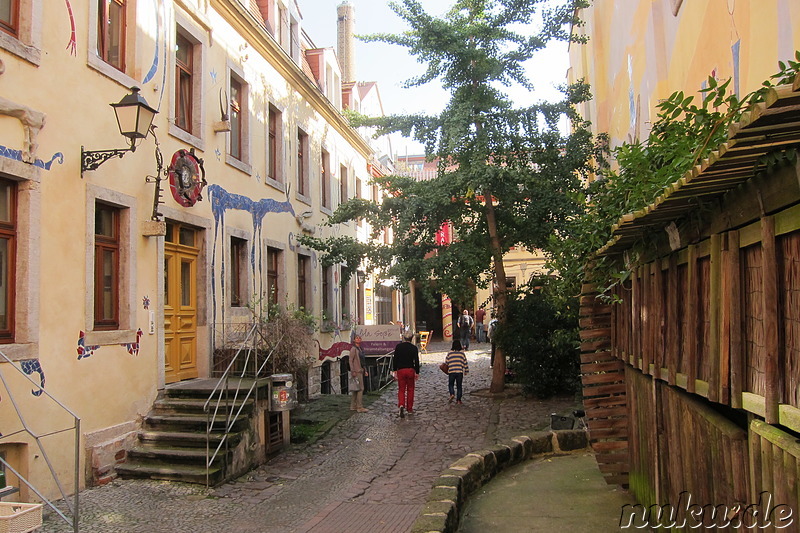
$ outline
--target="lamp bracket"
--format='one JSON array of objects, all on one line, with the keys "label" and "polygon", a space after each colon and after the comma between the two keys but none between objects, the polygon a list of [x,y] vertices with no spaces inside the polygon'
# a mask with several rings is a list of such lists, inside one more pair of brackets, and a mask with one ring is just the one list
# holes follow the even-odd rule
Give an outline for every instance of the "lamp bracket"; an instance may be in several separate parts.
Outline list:
[{"label": "lamp bracket", "polygon": [[122,158],[126,153],[134,151],[134,147],[123,149],[100,150],[94,151],[85,150],[83,146],[81,148],[81,172],[82,176],[85,171],[94,170],[108,160],[114,157],[118,157]]}]

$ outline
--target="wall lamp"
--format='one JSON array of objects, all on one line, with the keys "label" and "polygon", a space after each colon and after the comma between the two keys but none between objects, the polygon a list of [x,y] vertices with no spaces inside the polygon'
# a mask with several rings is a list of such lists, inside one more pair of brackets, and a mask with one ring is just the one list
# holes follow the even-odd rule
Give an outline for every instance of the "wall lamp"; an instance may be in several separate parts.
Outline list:
[{"label": "wall lamp", "polygon": [[149,106],[145,99],[139,94],[140,88],[135,86],[130,89],[131,93],[123,97],[118,103],[110,104],[114,109],[120,133],[130,141],[130,148],[90,151],[81,146],[81,176],[86,171],[97,169],[101,164],[114,157],[123,157],[126,153],[135,151],[137,141],[146,138],[155,115],[159,112]]}]

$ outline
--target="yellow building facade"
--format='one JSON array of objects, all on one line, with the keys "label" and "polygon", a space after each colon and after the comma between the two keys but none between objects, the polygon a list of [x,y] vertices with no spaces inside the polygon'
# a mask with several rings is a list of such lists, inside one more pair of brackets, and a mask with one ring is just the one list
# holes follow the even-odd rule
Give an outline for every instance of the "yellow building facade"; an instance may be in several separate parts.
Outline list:
[{"label": "yellow building facade", "polygon": [[650,123],[656,119],[656,104],[678,90],[699,98],[699,90],[706,87],[709,75],[721,81],[731,79],[730,89],[741,96],[759,88],[762,82],[778,71],[778,61],[794,59],[796,50],[800,49],[800,4],[792,0],[770,0],[763,2],[735,0],[692,1],[686,0],[633,0],[622,2],[611,0],[594,0],[590,7],[579,10],[578,17],[586,23],[572,30],[578,35],[588,37],[588,43],[570,45],[570,81],[584,79],[590,84],[593,97],[581,110],[584,117],[592,121],[592,131],[609,133],[612,148],[623,142],[647,138]]},{"label": "yellow building facade", "polygon": [[[0,369],[10,389],[0,393],[0,456],[49,498],[58,494],[46,463],[50,462],[69,493],[75,479],[74,432],[50,433],[73,426],[68,410],[80,418],[78,486],[93,482],[130,443],[157,396],[169,383],[212,376],[214,346],[224,324],[253,320],[252,303],[269,299],[290,307],[302,307],[319,318],[341,315],[356,307],[356,281],[340,288],[338,267],[323,269],[315,252],[297,244],[298,235],[357,234],[354,225],[320,226],[340,203],[367,188],[374,151],[341,115],[341,75],[333,49],[317,49],[302,32],[302,16],[296,1],[241,2],[237,0],[67,0],[57,5],[45,0],[0,0],[0,350]],[[155,111],[155,134],[137,142],[138,149],[91,166],[99,158],[81,153],[130,146],[119,132],[111,104],[120,101],[134,87]],[[157,194],[157,146],[166,169]],[[35,500],[33,493],[23,486],[14,499]],[[44,458],[33,435],[41,435],[49,453]],[[333,332],[320,335],[323,348],[335,341]],[[312,371],[309,386],[313,395],[315,375]]]}]

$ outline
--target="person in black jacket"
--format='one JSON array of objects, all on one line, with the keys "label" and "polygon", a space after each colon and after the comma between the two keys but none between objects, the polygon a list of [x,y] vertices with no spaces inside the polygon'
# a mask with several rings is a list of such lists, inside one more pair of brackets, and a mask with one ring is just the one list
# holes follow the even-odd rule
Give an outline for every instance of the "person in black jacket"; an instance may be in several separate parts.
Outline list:
[{"label": "person in black jacket", "polygon": [[418,347],[410,342],[413,337],[412,333],[408,331],[403,334],[403,341],[395,346],[392,368],[398,383],[398,402],[400,417],[404,418],[406,410],[409,414],[413,414],[415,383],[419,376],[420,369],[419,352]]}]

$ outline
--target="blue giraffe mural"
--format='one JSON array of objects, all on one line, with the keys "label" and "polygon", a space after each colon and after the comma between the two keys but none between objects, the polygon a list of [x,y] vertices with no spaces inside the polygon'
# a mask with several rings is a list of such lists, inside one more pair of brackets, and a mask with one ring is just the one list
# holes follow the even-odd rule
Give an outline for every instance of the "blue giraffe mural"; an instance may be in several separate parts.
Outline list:
[{"label": "blue giraffe mural", "polygon": [[[214,218],[214,245],[212,255],[211,271],[215,273],[217,246],[224,223],[225,211],[230,210],[238,210],[250,212],[253,222],[253,240],[250,252],[250,265],[254,275],[261,273],[260,252],[259,255],[259,268],[256,270],[256,252],[261,248],[256,244],[261,242],[261,231],[264,217],[269,213],[290,213],[294,218],[296,214],[290,200],[281,201],[265,198],[256,201],[248,197],[227,191],[218,184],[208,186],[208,193],[210,198],[212,211]],[[212,290],[213,316],[214,322],[216,322],[217,303],[216,278],[213,274],[211,278]],[[224,295],[225,285],[225,263],[224,258],[220,265],[220,290]],[[224,323],[224,305],[221,316]]]}]

